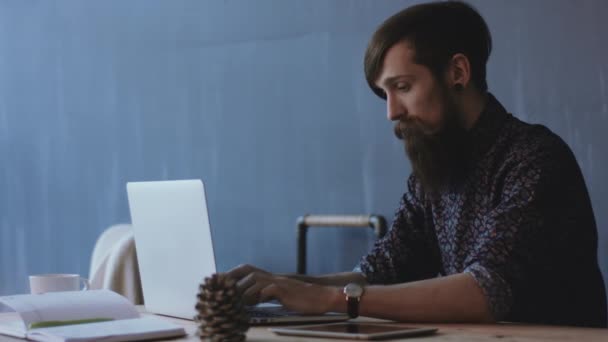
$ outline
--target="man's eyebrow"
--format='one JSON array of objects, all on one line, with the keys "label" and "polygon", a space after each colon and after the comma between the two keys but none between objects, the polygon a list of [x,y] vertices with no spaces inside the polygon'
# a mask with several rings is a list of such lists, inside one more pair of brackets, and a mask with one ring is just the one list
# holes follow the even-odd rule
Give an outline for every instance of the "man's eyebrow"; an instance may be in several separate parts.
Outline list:
[{"label": "man's eyebrow", "polygon": [[393,83],[394,83],[395,80],[402,78],[408,78],[413,80],[415,78],[414,75],[408,74],[400,74],[402,75],[397,75],[390,77],[386,78],[382,83],[382,85],[386,87]]}]

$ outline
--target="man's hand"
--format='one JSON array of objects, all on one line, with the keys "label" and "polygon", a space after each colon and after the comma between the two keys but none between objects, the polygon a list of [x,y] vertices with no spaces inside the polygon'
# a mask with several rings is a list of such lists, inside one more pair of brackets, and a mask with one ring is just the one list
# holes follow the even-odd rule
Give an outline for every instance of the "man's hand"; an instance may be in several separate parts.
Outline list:
[{"label": "man's hand", "polygon": [[[276,275],[250,265],[240,265],[227,273],[237,280],[237,287],[243,295],[246,304],[251,305],[270,300],[275,299],[279,300],[287,309],[307,314],[318,314],[330,311],[334,311],[344,299],[339,288],[312,284],[281,276]],[[343,307],[347,308],[345,302]]]},{"label": "man's hand", "polygon": [[226,273],[237,281],[237,288],[243,295],[244,300],[246,305],[254,305],[260,302],[260,290],[267,285],[270,280],[274,277],[274,275],[266,271],[248,264],[244,264],[236,267]]}]

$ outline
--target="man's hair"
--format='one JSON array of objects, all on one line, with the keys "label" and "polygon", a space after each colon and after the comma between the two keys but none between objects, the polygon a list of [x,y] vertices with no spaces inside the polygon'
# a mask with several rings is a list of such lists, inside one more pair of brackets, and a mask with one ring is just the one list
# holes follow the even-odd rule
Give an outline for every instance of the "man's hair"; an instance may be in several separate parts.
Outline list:
[{"label": "man's hair", "polygon": [[370,41],[365,54],[364,64],[366,79],[372,90],[381,98],[385,98],[385,94],[375,84],[382,70],[384,58],[388,50],[397,43],[404,41],[410,42],[414,49],[414,63],[427,66],[438,80],[442,80],[450,59],[457,53],[462,53],[468,58],[471,68],[471,79],[474,85],[482,92],[487,91],[486,72],[486,64],[492,49],[492,38],[486,23],[479,13],[471,5],[458,1],[423,3],[407,8],[387,19],[376,31]]}]

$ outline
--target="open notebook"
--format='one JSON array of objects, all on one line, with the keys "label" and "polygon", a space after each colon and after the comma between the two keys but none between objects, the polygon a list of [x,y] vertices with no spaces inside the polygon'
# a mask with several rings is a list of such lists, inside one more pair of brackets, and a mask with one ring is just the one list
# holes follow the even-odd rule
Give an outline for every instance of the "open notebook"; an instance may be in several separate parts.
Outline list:
[{"label": "open notebook", "polygon": [[184,328],[156,317],[141,317],[135,307],[125,298],[111,291],[105,290],[91,290],[89,291],[54,292],[35,295],[19,295],[0,297],[0,303],[17,312],[21,319],[0,324],[0,334],[37,341],[64,341],[68,342],[89,341],[129,341],[166,338],[182,336],[186,334]]}]

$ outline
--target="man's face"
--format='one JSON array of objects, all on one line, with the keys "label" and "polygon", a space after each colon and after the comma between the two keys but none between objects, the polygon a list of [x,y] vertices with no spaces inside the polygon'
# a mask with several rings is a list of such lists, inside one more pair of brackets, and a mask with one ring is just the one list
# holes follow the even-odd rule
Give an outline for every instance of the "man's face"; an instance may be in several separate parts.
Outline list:
[{"label": "man's face", "polygon": [[388,119],[395,122],[395,133],[398,138],[404,140],[406,151],[412,165],[413,170],[427,191],[434,192],[442,190],[456,176],[461,175],[466,165],[468,148],[466,131],[461,123],[463,117],[452,100],[453,90],[449,89],[444,80],[437,80],[428,67],[414,63],[414,50],[408,42],[401,42],[396,44],[387,51],[380,76],[375,84],[386,93]]},{"label": "man's face", "polygon": [[444,102],[441,85],[435,78],[428,67],[414,63],[414,50],[406,40],[394,45],[387,51],[383,63],[382,71],[375,84],[385,92],[387,104],[387,118],[392,121],[418,121],[430,133],[437,131],[442,126],[444,107]]}]

